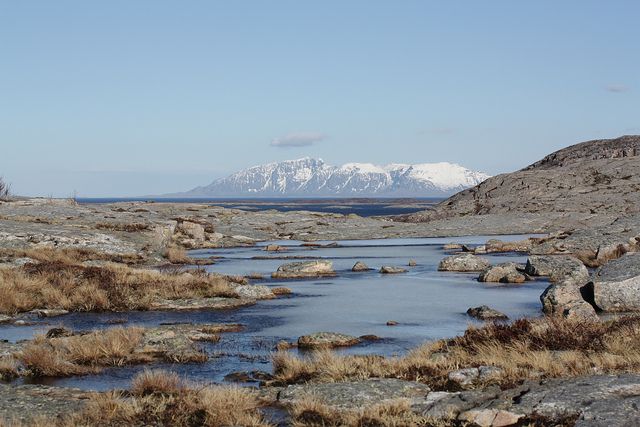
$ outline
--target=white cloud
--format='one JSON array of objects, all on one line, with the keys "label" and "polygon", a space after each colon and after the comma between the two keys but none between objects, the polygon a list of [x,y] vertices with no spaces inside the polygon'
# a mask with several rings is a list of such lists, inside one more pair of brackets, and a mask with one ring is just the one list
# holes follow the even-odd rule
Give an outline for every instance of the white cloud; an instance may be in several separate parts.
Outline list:
[{"label": "white cloud", "polygon": [[616,93],[620,93],[627,92],[631,89],[628,86],[619,84],[610,84],[605,87],[605,89],[609,92]]},{"label": "white cloud", "polygon": [[319,142],[325,139],[326,135],[316,132],[298,132],[296,133],[290,133],[286,135],[279,137],[273,139],[270,144],[271,146],[280,147],[300,147],[313,145],[314,143]]}]

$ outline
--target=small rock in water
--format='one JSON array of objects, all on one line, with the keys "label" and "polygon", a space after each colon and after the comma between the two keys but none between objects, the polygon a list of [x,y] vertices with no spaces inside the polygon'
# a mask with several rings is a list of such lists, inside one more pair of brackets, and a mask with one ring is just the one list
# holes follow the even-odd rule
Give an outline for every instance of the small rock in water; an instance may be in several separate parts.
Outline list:
[{"label": "small rock in water", "polygon": [[288,248],[282,246],[276,245],[267,245],[264,249],[264,251],[271,251],[275,252],[284,251]]},{"label": "small rock in water", "polygon": [[464,246],[458,243],[447,243],[449,244],[444,244],[443,247],[444,250],[462,250],[463,247]]},{"label": "small rock in water", "polygon": [[415,260],[411,259],[412,260],[409,260],[408,266],[413,267],[417,266],[417,262]]},{"label": "small rock in water", "polygon": [[478,281],[483,282],[521,283],[524,283],[526,279],[525,275],[521,273],[525,267],[515,263],[509,262],[489,267],[482,272],[478,277]]},{"label": "small rock in water", "polygon": [[380,273],[385,274],[394,274],[403,273],[407,271],[406,269],[400,267],[392,266],[384,266],[380,269]]},{"label": "small rock in water", "polygon": [[356,262],[352,268],[352,271],[355,272],[360,272],[372,270],[364,263],[359,261],[357,262]]},{"label": "small rock in water", "polygon": [[298,339],[298,347],[303,348],[308,348],[312,349],[317,348],[323,348],[344,347],[351,346],[361,343],[360,339],[356,337],[344,334],[331,332],[319,332],[308,335],[302,336]]},{"label": "small rock in water", "polygon": [[281,265],[276,272],[272,273],[272,278],[303,278],[329,276],[335,276],[335,272],[333,269],[333,265],[331,261],[317,261],[295,262]]},{"label": "small rock in water", "polygon": [[508,316],[500,312],[485,305],[482,306],[470,308],[467,310],[467,314],[472,317],[482,320],[507,320]]},{"label": "small rock in water", "polygon": [[445,257],[439,264],[438,271],[448,271],[467,272],[482,271],[490,267],[490,263],[485,259],[470,253],[464,253]]},{"label": "small rock in water", "polygon": [[389,326],[395,326],[399,324],[398,322],[393,320],[390,320],[386,322],[386,325]]},{"label": "small rock in water", "polygon": [[369,335],[363,335],[358,338],[364,341],[377,341],[381,340],[381,338],[377,336],[372,334],[367,334]]}]

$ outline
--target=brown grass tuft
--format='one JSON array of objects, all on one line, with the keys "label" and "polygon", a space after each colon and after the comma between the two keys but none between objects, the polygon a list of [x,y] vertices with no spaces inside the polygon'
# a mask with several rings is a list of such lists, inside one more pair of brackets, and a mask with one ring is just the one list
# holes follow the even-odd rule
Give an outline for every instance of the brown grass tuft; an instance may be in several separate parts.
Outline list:
[{"label": "brown grass tuft", "polygon": [[640,317],[628,317],[604,322],[547,318],[532,320],[521,319],[511,324],[492,324],[479,328],[471,327],[460,337],[425,344],[403,357],[395,358],[386,358],[374,356],[343,356],[324,351],[302,358],[287,352],[278,352],[272,357],[276,383],[284,384],[311,381],[327,382],[375,377],[391,377],[423,382],[438,390],[449,390],[457,386],[448,381],[448,373],[455,369],[487,365],[502,368],[501,373],[485,380],[483,384],[477,383],[478,387],[490,384],[497,384],[505,387],[514,385],[525,379],[576,376],[594,373],[640,372]]},{"label": "brown grass tuft", "polygon": [[80,375],[97,372],[104,366],[120,366],[133,363],[142,363],[151,361],[149,356],[135,353],[136,347],[141,343],[144,329],[131,327],[132,328],[117,328],[80,335],[62,338],[53,338],[49,339],[41,335],[25,346],[16,357],[29,372],[31,376],[63,376]]},{"label": "brown grass tuft", "polygon": [[194,264],[193,260],[188,256],[186,250],[182,248],[171,246],[166,249],[163,255],[167,260],[173,264]]},{"label": "brown grass tuft", "polygon": [[18,362],[11,356],[0,357],[0,380],[7,381],[13,380],[18,377],[19,373],[18,372]]},{"label": "brown grass tuft", "polygon": [[65,421],[64,426],[78,425],[89,426],[150,425],[163,425],[181,427],[206,426],[251,426],[260,427],[269,425],[260,412],[260,404],[255,391],[236,387],[195,387],[181,381],[176,375],[162,371],[142,373],[134,379],[130,395],[114,392],[95,395],[82,412]]},{"label": "brown grass tuft", "polygon": [[39,308],[60,308],[72,311],[120,311],[148,309],[155,300],[163,299],[218,297],[238,297],[226,278],[201,271],[177,272],[166,274],[154,270],[133,268],[120,264],[106,264],[102,266],[86,266],[66,258],[66,254],[62,253],[45,261],[25,264],[22,268],[0,268],[0,295],[4,295],[0,302],[0,313],[13,314]]}]

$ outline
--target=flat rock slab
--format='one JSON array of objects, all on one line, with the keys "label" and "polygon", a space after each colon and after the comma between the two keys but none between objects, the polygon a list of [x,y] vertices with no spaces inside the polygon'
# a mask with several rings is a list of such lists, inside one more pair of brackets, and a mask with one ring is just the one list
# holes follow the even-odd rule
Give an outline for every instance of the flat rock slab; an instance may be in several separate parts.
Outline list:
[{"label": "flat rock slab", "polygon": [[211,297],[213,298],[176,299],[170,300],[158,300],[152,304],[151,309],[156,310],[174,310],[178,311],[183,310],[221,309],[234,309],[255,304],[256,299],[239,298]]},{"label": "flat rock slab", "polygon": [[384,266],[380,268],[380,273],[385,274],[396,274],[408,272],[405,268],[394,266]]},{"label": "flat rock slab", "polygon": [[360,343],[361,339],[356,337],[344,334],[331,332],[319,332],[302,336],[298,340],[298,348],[314,349],[329,348],[353,346]]},{"label": "flat rock slab", "polygon": [[295,403],[297,401],[311,396],[316,398],[328,405],[340,409],[351,409],[378,404],[383,402],[401,398],[416,399],[423,399],[431,389],[424,384],[396,379],[366,379],[368,380],[345,382],[295,385],[289,386],[281,391],[278,396],[279,402],[286,405]]},{"label": "flat rock slab", "polygon": [[0,384],[0,420],[18,421],[27,424],[35,418],[45,418],[51,420],[80,411],[91,394],[82,390],[35,385],[25,385],[13,386]]},{"label": "flat rock slab", "polygon": [[629,253],[618,259],[609,262],[599,269],[592,277],[595,304],[604,311],[609,312],[640,311],[640,253]]},{"label": "flat rock slab", "polygon": [[467,314],[472,317],[482,320],[507,320],[508,316],[503,313],[488,306],[484,305],[482,306],[469,308],[467,311]]}]

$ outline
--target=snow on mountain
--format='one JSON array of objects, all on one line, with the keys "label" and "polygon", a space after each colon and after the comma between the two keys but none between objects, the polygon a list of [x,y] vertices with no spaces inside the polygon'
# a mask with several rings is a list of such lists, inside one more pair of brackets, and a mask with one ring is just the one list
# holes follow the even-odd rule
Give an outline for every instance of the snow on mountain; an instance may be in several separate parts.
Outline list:
[{"label": "snow on mountain", "polygon": [[382,166],[366,163],[350,163],[340,166],[329,165],[320,159],[304,158],[255,166],[235,173],[225,178],[218,179],[206,186],[196,188],[180,195],[190,197],[231,197],[252,196],[259,197],[354,196],[390,196],[413,197],[446,196],[475,185],[490,177],[487,174],[467,169],[459,165],[445,162],[410,165],[406,164],[393,164]]}]

